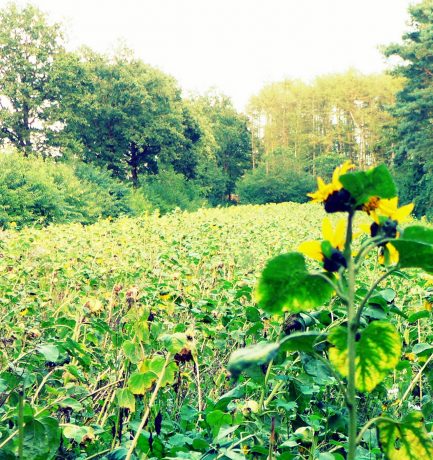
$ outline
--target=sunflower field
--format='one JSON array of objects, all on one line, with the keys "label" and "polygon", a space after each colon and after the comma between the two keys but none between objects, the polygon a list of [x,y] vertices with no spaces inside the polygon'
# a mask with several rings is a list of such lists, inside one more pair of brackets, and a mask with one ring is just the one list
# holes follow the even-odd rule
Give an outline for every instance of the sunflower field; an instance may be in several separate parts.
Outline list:
[{"label": "sunflower field", "polygon": [[0,232],[0,459],[48,460],[53,459],[233,459],[429,459],[433,458],[433,335],[432,320],[433,290],[433,232],[427,224],[410,220],[411,205],[399,206],[387,172],[379,167],[369,172],[353,172],[348,163],[337,170],[331,184],[321,183],[312,198],[320,203],[242,206],[130,218],[107,219],[90,226],[72,224]]}]

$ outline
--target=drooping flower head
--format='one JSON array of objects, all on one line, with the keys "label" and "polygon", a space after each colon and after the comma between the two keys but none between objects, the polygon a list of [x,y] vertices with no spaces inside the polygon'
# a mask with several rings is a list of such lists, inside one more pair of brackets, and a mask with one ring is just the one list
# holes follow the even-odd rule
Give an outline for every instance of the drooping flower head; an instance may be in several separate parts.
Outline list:
[{"label": "drooping flower head", "polygon": [[398,208],[398,196],[391,199],[381,199],[379,200],[375,210],[371,211],[370,214],[374,221],[370,228],[370,233],[372,237],[381,236],[388,238],[395,238],[398,234],[397,228],[399,224],[408,220],[415,204],[412,203]]},{"label": "drooping flower head", "polygon": [[317,202],[324,203],[326,212],[330,213],[337,212],[343,212],[352,210],[353,206],[353,201],[349,192],[343,188],[343,186],[340,181],[340,177],[355,167],[351,161],[347,161],[333,171],[332,181],[328,184],[325,183],[322,178],[318,177],[317,180],[318,188],[317,192],[309,193],[308,196],[311,197],[313,202]]}]

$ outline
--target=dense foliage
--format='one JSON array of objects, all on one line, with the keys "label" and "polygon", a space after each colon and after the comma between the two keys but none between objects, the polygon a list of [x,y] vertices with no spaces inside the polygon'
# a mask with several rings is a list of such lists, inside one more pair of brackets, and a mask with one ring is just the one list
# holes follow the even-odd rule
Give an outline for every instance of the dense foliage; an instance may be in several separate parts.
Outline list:
[{"label": "dense foliage", "polygon": [[[227,375],[228,358],[233,349],[287,336],[312,327],[325,333],[333,320],[340,321],[344,306],[336,300],[314,312],[287,315],[284,320],[264,312],[254,302],[253,292],[259,272],[268,258],[298,247],[299,242],[320,237],[319,225],[324,213],[318,205],[282,204],[205,210],[193,214],[177,213],[159,218],[106,220],[85,228],[77,224],[3,232],[0,263],[2,278],[0,293],[2,313],[0,386],[2,393],[0,450],[4,458],[16,458],[19,446],[18,439],[20,388],[23,393],[24,430],[23,435],[25,458],[87,458],[99,452],[98,458],[124,458],[152,396],[166,348],[177,351],[137,444],[137,454],[152,458],[261,459],[269,454],[282,459],[307,458],[342,459],[346,429],[346,412],[335,378],[317,357],[293,350],[275,358],[271,373],[265,374],[266,366],[235,384]],[[385,410],[404,415],[415,406],[423,410],[428,429],[432,428],[431,305],[431,278],[417,275],[411,280],[395,277],[383,283],[366,307],[370,319],[382,318],[386,311],[398,312],[395,323],[405,342],[396,373],[388,375],[373,392],[360,396],[361,421]],[[375,429],[367,430],[358,451],[360,459],[381,459]],[[376,262],[370,260],[358,287],[360,293],[367,291]],[[266,410],[258,409],[261,399]]]},{"label": "dense foliage", "polygon": [[432,126],[433,114],[433,60],[431,54],[433,46],[433,2],[429,0],[424,1],[410,7],[411,21],[411,29],[403,37],[403,43],[390,45],[385,51],[388,56],[398,57],[404,62],[395,69],[394,73],[405,78],[404,88],[397,95],[396,104],[392,111],[397,123],[394,132],[389,134],[393,143],[395,154],[394,162],[403,200],[414,200],[416,206],[415,210],[418,215],[425,215],[432,216],[433,196],[432,180],[433,176],[433,164],[432,160],[433,142]]},{"label": "dense foliage", "polygon": [[37,158],[24,158],[14,153],[2,153],[0,157],[0,227],[8,227],[13,226],[21,228],[26,225],[42,226],[52,223],[65,223],[78,221],[87,224],[95,222],[98,218],[117,217],[123,214],[132,214],[129,204],[130,198],[130,188],[112,178],[108,173],[93,167],[81,164],[74,165],[58,164]]},{"label": "dense foliage", "polygon": [[263,148],[262,161],[267,162],[269,156],[277,149],[284,149],[288,158],[299,171],[306,170],[313,174],[317,174],[317,165],[322,156],[341,156],[354,162],[363,168],[383,160],[390,161],[390,151],[382,142],[384,132],[392,123],[392,118],[387,109],[394,101],[395,94],[401,87],[401,80],[387,75],[364,75],[352,70],[344,74],[330,75],[319,77],[311,84],[289,80],[269,84],[251,99],[249,110],[252,121],[252,131],[258,139],[257,144],[262,139]]},{"label": "dense foliage", "polygon": [[180,88],[173,78],[135,58],[129,50],[121,49],[111,56],[101,55],[85,47],[73,53],[65,50],[62,37],[62,27],[58,24],[51,25],[46,16],[33,6],[19,7],[11,3],[0,12],[0,96],[0,139],[3,144],[11,144],[26,157],[32,153],[45,157],[56,157],[63,161],[80,160],[108,170],[114,177],[137,187],[147,176],[173,170],[188,180],[198,180],[186,188],[198,190],[213,204],[227,202],[234,190],[236,180],[251,167],[251,138],[246,117],[238,113],[227,98],[215,94],[190,100],[182,98]]}]

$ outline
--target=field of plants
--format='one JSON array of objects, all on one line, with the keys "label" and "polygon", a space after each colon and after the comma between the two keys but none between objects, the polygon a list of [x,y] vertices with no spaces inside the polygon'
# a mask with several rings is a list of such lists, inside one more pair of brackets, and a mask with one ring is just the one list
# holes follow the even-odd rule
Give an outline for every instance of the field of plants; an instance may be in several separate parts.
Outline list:
[{"label": "field of plants", "polygon": [[[204,210],[193,213],[176,212],[166,216],[151,215],[137,219],[104,220],[87,227],[78,224],[51,226],[47,228],[3,231],[0,235],[0,370],[0,459],[58,459],[300,459],[341,460],[347,457],[347,401],[337,373],[328,365],[329,343],[316,337],[345,322],[343,302],[334,297],[312,312],[297,312],[274,315],[257,306],[255,288],[268,259],[297,248],[301,242],[320,238],[321,222],[326,212],[317,204],[284,204]],[[362,318],[375,324],[389,317],[403,341],[396,365],[371,391],[357,394],[360,428],[369,419],[384,415],[394,420],[411,417],[412,425],[402,424],[392,436],[394,454],[372,424],[359,433],[356,459],[381,459],[387,450],[389,459],[430,458],[427,447],[413,457],[405,456],[405,442],[427,444],[433,425],[432,304],[429,296],[433,277],[413,271],[399,272],[375,285],[365,305]],[[364,295],[381,272],[377,257],[370,257],[357,283],[355,295]],[[266,341],[271,343],[289,337],[296,338],[271,353],[263,349],[228,365],[234,351]],[[364,225],[368,219],[364,216],[354,223],[355,250]],[[314,330],[315,348],[311,349],[311,331]],[[417,426],[422,417],[426,428]]]}]

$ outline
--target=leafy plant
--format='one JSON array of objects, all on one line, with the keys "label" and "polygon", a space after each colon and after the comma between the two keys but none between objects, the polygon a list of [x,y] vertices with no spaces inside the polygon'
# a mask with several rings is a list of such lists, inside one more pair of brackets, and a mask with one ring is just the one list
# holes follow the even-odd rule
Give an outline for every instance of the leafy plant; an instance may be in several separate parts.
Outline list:
[{"label": "leafy plant", "polygon": [[[294,341],[290,334],[274,343],[262,343],[234,352],[229,362],[229,368],[236,379],[244,371],[250,372],[252,367],[267,365],[267,378],[279,350],[296,350],[308,353],[323,363],[338,383],[347,409],[347,442],[344,446],[348,460],[359,458],[357,447],[367,429],[374,423],[378,429],[383,452],[390,459],[433,458],[433,443],[422,424],[423,415],[418,412],[411,412],[400,422],[384,415],[374,418],[358,433],[358,415],[359,398],[356,392],[371,393],[399,363],[402,349],[401,337],[388,312],[379,320],[367,312],[367,306],[376,298],[375,303],[388,302],[378,287],[389,276],[399,274],[401,269],[418,267],[428,272],[433,272],[433,229],[415,224],[402,229],[401,224],[414,208],[412,204],[399,208],[396,188],[387,168],[382,164],[367,171],[351,172],[353,165],[348,161],[335,170],[330,184],[318,177],[318,190],[310,195],[314,201],[323,202],[327,213],[345,213],[347,218],[338,222],[334,235],[330,222],[325,218],[323,226],[324,240],[303,243],[297,252],[279,255],[268,262],[258,283],[257,298],[259,304],[267,313],[283,315],[287,312],[291,314],[314,309],[336,296],[345,308],[345,313],[336,324],[331,323],[327,334],[325,350],[323,334],[311,337],[311,332],[297,334]],[[381,273],[366,291],[359,291],[359,280],[370,262],[372,251],[376,251]],[[367,213],[373,220],[354,253],[354,217],[360,213]],[[309,272],[302,252],[321,262],[324,271]]]}]

